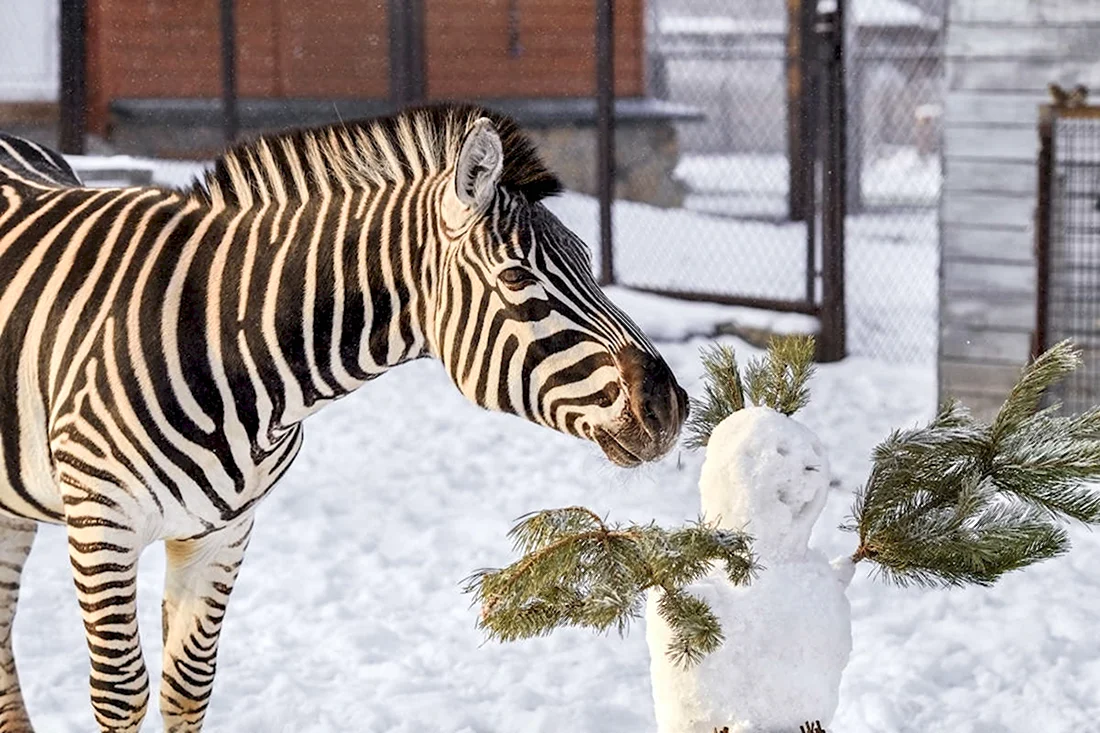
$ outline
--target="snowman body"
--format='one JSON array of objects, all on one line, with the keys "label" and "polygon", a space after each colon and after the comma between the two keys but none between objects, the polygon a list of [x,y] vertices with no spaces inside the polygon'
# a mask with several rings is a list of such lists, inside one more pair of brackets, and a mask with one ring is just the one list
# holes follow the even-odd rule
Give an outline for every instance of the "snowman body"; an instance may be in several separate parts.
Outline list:
[{"label": "snowman body", "polygon": [[798,422],[769,408],[751,408],[736,412],[721,423],[710,437],[700,483],[704,519],[725,528],[749,532],[761,569],[749,585],[733,586],[718,567],[684,590],[706,600],[722,624],[726,643],[695,666],[682,670],[666,654],[673,633],[657,612],[658,592],[650,593],[646,609],[646,633],[651,655],[651,677],[659,733],[710,733],[728,726],[732,733],[795,733],[804,721],[830,722],[837,706],[840,680],[851,649],[850,608],[845,591],[851,576],[852,564],[831,565],[822,554],[806,546],[826,498],[830,479],[827,459],[816,436]]}]

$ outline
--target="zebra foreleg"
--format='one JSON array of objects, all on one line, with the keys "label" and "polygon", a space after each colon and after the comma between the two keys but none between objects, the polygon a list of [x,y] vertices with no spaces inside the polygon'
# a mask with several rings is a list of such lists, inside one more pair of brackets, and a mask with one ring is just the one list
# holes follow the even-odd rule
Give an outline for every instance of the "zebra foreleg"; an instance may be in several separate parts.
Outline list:
[{"label": "zebra foreleg", "polygon": [[[135,499],[135,494],[121,488],[120,481],[111,480],[109,469],[92,467],[82,461],[57,461],[57,472],[65,508],[65,524],[68,530],[69,557],[91,660],[91,706],[102,733],[136,733],[140,729],[149,700],[149,677],[146,673],[138,630],[138,560],[145,545],[140,520],[144,511]],[[67,449],[65,442],[60,442],[54,449],[56,455]]]},{"label": "zebra foreleg", "polygon": [[12,629],[18,598],[22,568],[30,550],[37,526],[36,522],[0,517],[0,733],[32,733],[33,729],[28,718],[19,683],[12,647]]},{"label": "zebra foreleg", "polygon": [[125,510],[120,502],[129,503],[130,495],[97,476],[85,475],[62,464],[59,469],[65,506],[71,565],[84,624],[91,663],[90,684],[92,708],[102,733],[137,733],[145,716],[149,695],[148,678],[140,644],[136,610],[137,562],[144,544],[130,517],[141,515]]},{"label": "zebra foreleg", "polygon": [[160,700],[166,733],[195,733],[201,729],[213,687],[219,636],[228,601],[247,547],[253,520],[249,517],[226,528],[194,540],[166,542],[167,567],[165,591],[162,609],[164,645]]}]

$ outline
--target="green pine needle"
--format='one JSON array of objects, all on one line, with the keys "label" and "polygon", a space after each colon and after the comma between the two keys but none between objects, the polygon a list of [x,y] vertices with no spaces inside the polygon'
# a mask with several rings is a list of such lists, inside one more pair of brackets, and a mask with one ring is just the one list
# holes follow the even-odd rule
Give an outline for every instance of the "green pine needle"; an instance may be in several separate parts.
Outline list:
[{"label": "green pine needle", "polygon": [[570,507],[537,512],[521,518],[510,534],[523,557],[506,568],[481,570],[466,581],[466,591],[475,595],[482,608],[479,625],[495,640],[506,641],[547,635],[558,627],[575,626],[625,634],[630,621],[640,616],[645,592],[653,587],[662,590],[659,612],[673,630],[674,638],[668,654],[678,665],[692,665],[722,644],[723,636],[719,623],[707,604],[682,589],[707,574],[714,563],[721,563],[729,580],[737,585],[749,582],[755,569],[750,537],[742,533],[722,530],[700,521],[671,531],[651,525],[610,525],[585,507]]},{"label": "green pine needle", "polygon": [[705,447],[714,429],[725,419],[750,403],[771,408],[787,415],[792,415],[807,404],[809,399],[808,382],[814,371],[815,342],[812,336],[772,337],[765,356],[750,362],[743,378],[732,346],[717,344],[703,349],[701,356],[704,369],[704,399],[692,399],[691,414],[688,421],[686,446],[691,449]]},{"label": "green pine needle", "polygon": [[1091,485],[1100,480],[1100,408],[1075,416],[1060,416],[1055,408],[1039,409],[1044,393],[1073,370],[1080,361],[1077,350],[1062,342],[1027,365],[992,424],[982,424],[956,403],[947,403],[927,427],[895,432],[874,450],[872,473],[853,506],[853,520],[846,528],[859,533],[860,545],[853,559],[873,561],[884,579],[902,585],[955,586],[965,584],[990,585],[1006,573],[1066,553],[1070,540],[1058,522],[1068,519],[1100,525],[1100,493]]},{"label": "green pine needle", "polygon": [[734,348],[721,344],[715,344],[702,350],[701,358],[704,369],[704,384],[705,396],[702,400],[692,399],[690,414],[686,428],[688,435],[686,442],[687,447],[693,449],[706,446],[713,431],[725,418],[745,407],[745,396]]},{"label": "green pine needle", "polygon": [[750,400],[757,405],[769,407],[788,416],[792,415],[808,403],[809,396],[807,384],[814,371],[813,362],[815,351],[815,339],[811,336],[789,336],[771,339],[765,357],[750,362],[745,375],[746,392]]}]

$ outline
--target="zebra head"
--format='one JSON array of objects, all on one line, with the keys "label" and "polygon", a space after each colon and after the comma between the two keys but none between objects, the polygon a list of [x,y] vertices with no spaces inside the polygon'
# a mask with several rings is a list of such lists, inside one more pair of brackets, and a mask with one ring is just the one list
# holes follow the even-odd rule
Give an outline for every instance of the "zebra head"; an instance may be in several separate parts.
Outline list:
[{"label": "zebra head", "polygon": [[532,421],[597,443],[611,461],[623,467],[661,458],[674,446],[688,411],[688,397],[661,356],[635,323],[609,300],[593,279],[589,249],[539,200],[561,189],[557,179],[542,166],[531,143],[508,118],[472,118],[452,164],[440,180],[442,249],[435,301],[434,349],[463,395],[485,408],[515,414]]}]

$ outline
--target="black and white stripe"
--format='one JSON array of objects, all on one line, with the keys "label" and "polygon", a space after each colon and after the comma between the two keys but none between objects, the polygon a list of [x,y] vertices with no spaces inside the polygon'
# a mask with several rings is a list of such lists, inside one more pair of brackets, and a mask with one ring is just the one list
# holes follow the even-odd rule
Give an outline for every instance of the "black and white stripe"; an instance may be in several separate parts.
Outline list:
[{"label": "black and white stripe", "polygon": [[231,150],[192,189],[86,189],[60,155],[27,141],[0,135],[0,385],[0,567],[0,733],[29,730],[11,652],[10,632],[22,568],[37,521],[64,523],[92,662],[91,699],[102,731],[137,731],[145,712],[150,690],[136,630],[136,560],[146,544],[164,539],[168,550],[160,704],[167,731],[199,731],[213,684],[218,635],[258,502],[290,466],[301,445],[303,418],[404,361],[427,356],[440,358],[459,389],[477,403],[597,442],[611,459],[626,466],[659,457],[673,445],[686,412],[685,396],[642,332],[605,297],[592,279],[588,251],[540,202],[560,187],[512,120],[476,108],[451,105],[410,111],[394,117],[267,137]]}]

